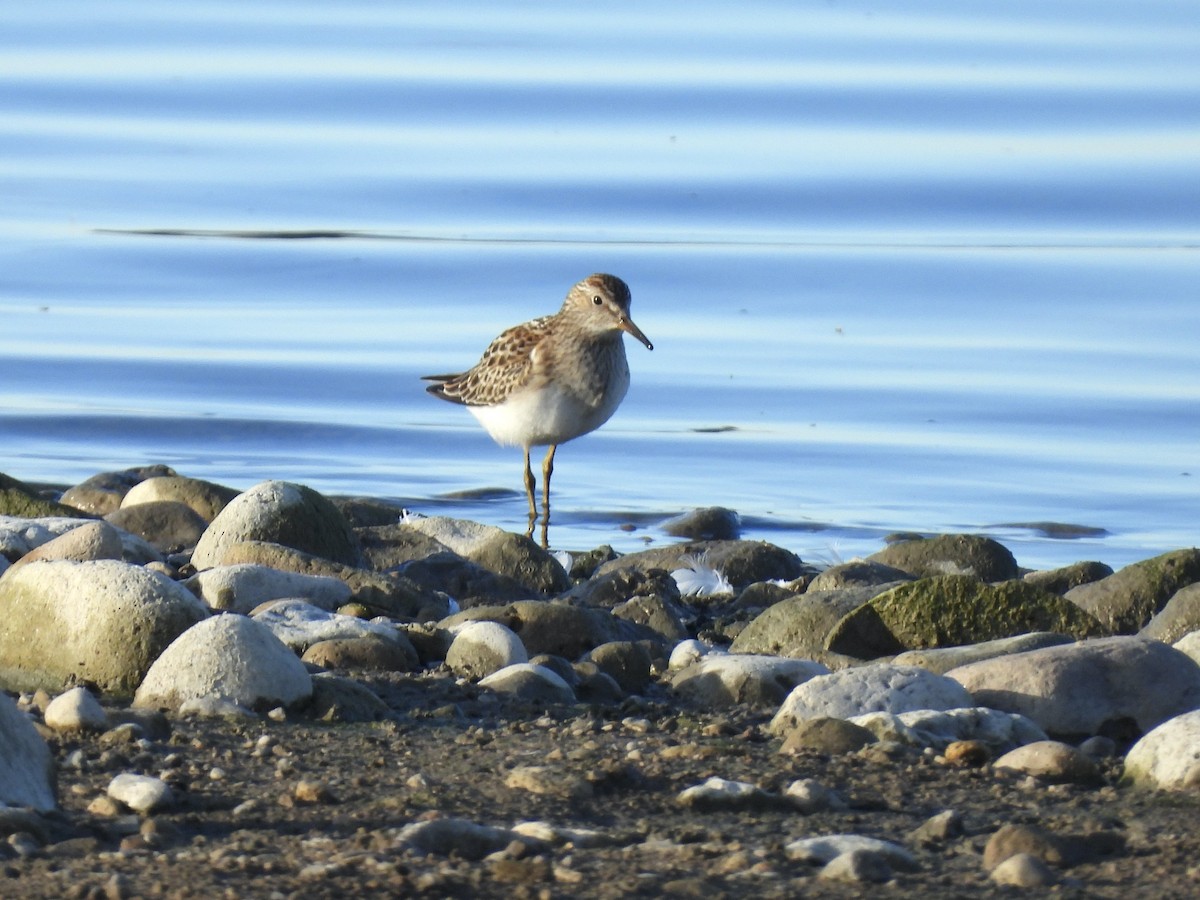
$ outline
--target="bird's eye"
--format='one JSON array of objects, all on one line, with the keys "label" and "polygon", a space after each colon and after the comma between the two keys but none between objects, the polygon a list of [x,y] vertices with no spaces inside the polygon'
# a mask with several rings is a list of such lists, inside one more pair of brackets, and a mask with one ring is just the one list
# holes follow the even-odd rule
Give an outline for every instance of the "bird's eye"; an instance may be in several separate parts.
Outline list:
[{"label": "bird's eye", "polygon": [[596,295],[592,298],[594,305],[602,305],[603,301],[599,295]]}]

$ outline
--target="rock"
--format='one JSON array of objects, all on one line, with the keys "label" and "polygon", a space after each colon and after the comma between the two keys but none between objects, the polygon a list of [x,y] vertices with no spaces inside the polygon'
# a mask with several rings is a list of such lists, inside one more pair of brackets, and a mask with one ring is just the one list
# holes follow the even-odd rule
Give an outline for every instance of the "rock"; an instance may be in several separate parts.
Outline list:
[{"label": "rock", "polygon": [[689,632],[685,622],[687,616],[678,603],[657,595],[652,596],[634,596],[627,601],[613,606],[611,610],[613,616],[643,626],[660,636],[663,641],[670,645],[688,638]]},{"label": "rock", "polygon": [[415,671],[420,665],[418,654],[405,634],[395,630],[394,635],[386,637],[374,633],[352,638],[338,638],[318,641],[310,645],[301,657],[303,662],[331,669],[353,669],[374,671],[403,672]]},{"label": "rock", "polygon": [[789,860],[825,865],[842,854],[859,851],[876,854],[887,861],[890,866],[901,871],[915,872],[919,867],[914,856],[903,847],[892,842],[855,834],[839,834],[819,837],[803,838],[788,843],[784,849]]},{"label": "rock", "polygon": [[1112,856],[1124,849],[1124,838],[1117,832],[1098,831],[1085,834],[1056,834],[1034,825],[1009,823],[1003,826],[990,837],[984,849],[983,866],[989,872],[997,868],[1000,864],[1018,854],[1024,853],[1057,868],[1066,868]]},{"label": "rock", "polygon": [[83,482],[67,490],[61,497],[61,503],[90,514],[103,516],[118,509],[126,493],[135,485],[149,478],[176,474],[170,468],[160,465],[152,465],[113,472],[101,473],[90,477]]},{"label": "rock", "polygon": [[170,787],[162,780],[156,777],[121,772],[112,779],[107,789],[107,796],[140,814],[145,815],[168,809],[174,804],[174,796]]},{"label": "rock", "polygon": [[[400,523],[400,510],[388,522],[358,527],[353,513],[348,513],[361,546],[364,565],[375,571],[393,570],[405,564],[442,553],[448,553],[459,559],[464,559],[434,538]],[[338,506],[345,513],[347,508],[343,503]]]},{"label": "rock", "polygon": [[144,569],[120,561],[37,561],[7,573],[0,583],[0,686],[10,690],[32,690],[40,687],[53,691],[81,681],[95,685],[100,691],[124,696],[132,692],[163,649],[185,630],[208,615],[206,608],[182,586]]},{"label": "rock", "polygon": [[728,810],[767,809],[781,806],[783,802],[779,796],[762,790],[753,784],[716,777],[711,777],[701,784],[686,788],[677,795],[677,802],[688,807],[704,811]]},{"label": "rock", "polygon": [[944,750],[956,742],[976,742],[984,746],[994,756],[1025,744],[1046,739],[1045,733],[1033,722],[1022,716],[979,707],[941,710],[917,709],[899,713],[873,712],[851,718],[852,722],[868,730],[876,739],[897,742],[924,749]]},{"label": "rock", "polygon": [[951,534],[932,538],[897,542],[870,556],[867,561],[894,567],[921,578],[949,575],[962,575],[986,582],[997,582],[1018,578],[1019,571],[1011,552],[993,539],[973,535]]},{"label": "rock", "polygon": [[295,706],[309,699],[312,693],[312,680],[302,662],[263,623],[235,614],[220,614],[193,626],[172,642],[153,664],[135,695],[134,706],[175,709],[188,700],[215,696],[252,709],[263,710],[279,706]]},{"label": "rock", "polygon": [[815,662],[777,657],[746,654],[711,654],[677,673],[672,681],[672,689],[692,702],[708,708],[726,707],[742,703],[758,707],[777,707],[796,686],[813,677],[830,673],[828,668]]},{"label": "rock", "polygon": [[1200,706],[1200,668],[1186,655],[1158,642],[1135,637],[1113,637],[1029,651],[952,669],[946,674],[969,690],[980,705],[1027,716],[1052,736],[1094,735],[1115,728],[1124,737],[1131,727],[1144,732],[1169,718]]},{"label": "rock", "polygon": [[737,594],[732,607],[737,610],[762,610],[783,601],[803,594],[811,581],[806,575],[792,582],[756,582],[749,585]]},{"label": "rock", "polygon": [[707,507],[693,510],[663,522],[661,528],[667,535],[694,540],[736,540],[740,534],[740,518],[735,511],[722,507]]},{"label": "rock", "polygon": [[270,602],[254,611],[252,618],[266,627],[289,648],[300,653],[318,642],[373,636],[383,640],[393,640],[402,653],[404,645],[410,643],[391,625],[326,611],[305,601],[296,599],[285,599]]},{"label": "rock", "polygon": [[914,842],[928,846],[942,844],[964,836],[965,827],[962,815],[954,810],[945,810],[932,816],[912,831],[910,835]]},{"label": "rock", "polygon": [[1011,750],[995,760],[993,767],[997,770],[1006,770],[1032,776],[1049,783],[1068,783],[1085,784],[1098,782],[1101,777],[1100,771],[1093,760],[1072,746],[1058,741],[1040,740]]},{"label": "rock", "polygon": [[350,587],[340,579],[329,576],[310,575],[280,570],[257,564],[240,564],[214,567],[198,573],[184,582],[186,587],[213,609],[247,614],[261,604],[278,599],[300,598],[321,609],[334,610],[349,601],[352,595]]},{"label": "rock", "polygon": [[766,542],[731,540],[727,541],[695,541],[631,553],[600,565],[593,578],[626,569],[636,569],[644,572],[652,569],[675,570],[695,559],[720,572],[736,592],[755,582],[777,580],[792,581],[804,573],[803,563],[795,554]]},{"label": "rock", "polygon": [[459,628],[446,655],[446,663],[453,672],[467,678],[480,679],[511,665],[529,662],[528,654],[520,639],[512,630],[501,624],[489,621],[466,622]]},{"label": "rock", "polygon": [[582,799],[593,795],[593,784],[578,776],[550,766],[518,766],[508,772],[504,781],[506,787],[516,790],[522,790],[541,795],[557,796],[569,799]]},{"label": "rock", "polygon": [[495,573],[448,550],[443,550],[420,559],[401,564],[392,573],[401,576],[429,591],[441,591],[454,598],[463,609],[503,602],[535,598],[541,595],[512,578]]},{"label": "rock", "polygon": [[779,752],[792,753],[807,750],[832,756],[855,752],[876,741],[876,736],[871,730],[847,720],[823,716],[800,720],[786,735]]},{"label": "rock", "polygon": [[830,632],[825,646],[833,652],[864,659],[896,654],[905,650],[966,645],[1038,631],[1052,631],[1071,635],[1077,639],[1104,634],[1101,625],[1071,602],[1020,581],[1008,581],[994,587],[964,575],[944,575],[897,586],[848,613]]},{"label": "rock", "polygon": [[1189,633],[1200,630],[1200,583],[1194,583],[1177,590],[1162,608],[1157,612],[1140,632],[1140,636],[1174,644]]},{"label": "rock", "polygon": [[1104,563],[1091,561],[1082,561],[1063,568],[1031,572],[1025,575],[1023,580],[1027,583],[1053,593],[1062,595],[1073,588],[1100,580],[1113,574],[1112,568]]},{"label": "rock", "polygon": [[176,552],[196,546],[208,523],[187,505],[173,501],[154,501],[121,508],[105,516],[106,521],[123,530],[140,537],[162,552]]},{"label": "rock", "polygon": [[512,831],[477,824],[468,820],[455,818],[437,818],[408,825],[401,829],[397,838],[398,842],[409,845],[422,852],[448,856],[454,853],[465,860],[478,860],[507,846],[513,839]]},{"label": "rock", "polygon": [[211,523],[224,508],[239,492],[234,489],[202,480],[175,475],[168,475],[148,478],[130,487],[121,501],[121,509],[140,504],[166,501],[184,504],[191,509],[206,523]]},{"label": "rock", "polygon": [[479,686],[528,703],[572,704],[577,699],[572,689],[564,680],[547,668],[526,663],[511,665],[491,674],[479,681]]},{"label": "rock", "polygon": [[358,723],[383,721],[394,717],[391,709],[370,689],[356,681],[326,673],[321,673],[312,677],[312,697],[306,712],[311,718],[328,723]]},{"label": "rock", "polygon": [[587,580],[573,588],[562,598],[574,605],[613,609],[641,597],[656,599],[677,612],[682,619],[686,615],[680,606],[681,595],[678,585],[667,571],[659,569],[644,570],[635,568],[613,570],[603,574],[595,574]]},{"label": "rock", "polygon": [[792,781],[785,790],[784,798],[791,807],[802,814],[808,815],[833,810],[845,809],[848,804],[834,791],[809,778]]},{"label": "rock", "polygon": [[1048,887],[1057,884],[1058,879],[1054,872],[1039,858],[1031,854],[1022,852],[1010,856],[992,870],[990,877],[993,882],[1001,885],[1025,888]]},{"label": "rock", "polygon": [[1134,634],[1149,623],[1152,617],[1163,608],[1171,597],[1183,587],[1200,581],[1200,549],[1186,549],[1175,551],[1127,566],[1106,578],[1074,588],[1066,593],[1066,597],[1097,618],[1110,631],[1120,634]]},{"label": "rock", "polygon": [[255,486],[231,500],[206,529],[192,556],[192,565],[201,570],[226,563],[225,554],[232,545],[246,541],[260,541],[278,544],[349,566],[357,566],[359,553],[355,537],[343,516],[332,503],[317,492],[305,486],[279,481],[266,481]]},{"label": "rock", "polygon": [[604,673],[611,677],[624,692],[632,694],[642,693],[650,683],[653,660],[650,652],[643,643],[628,641],[614,641],[601,644],[586,653],[584,659],[591,661]]},{"label": "rock", "polygon": [[1050,646],[1057,646],[1074,642],[1073,638],[1067,635],[1050,632],[1033,632],[1015,636],[961,646],[906,651],[892,658],[892,664],[918,666],[939,674],[944,674],[951,669],[972,663]]},{"label": "rock", "polygon": [[675,645],[670,654],[668,665],[669,671],[677,672],[687,668],[712,653],[723,653],[696,639],[685,639]]},{"label": "rock", "polygon": [[70,560],[74,561],[121,560],[124,550],[120,534],[113,526],[98,520],[81,523],[35,547],[14,563],[14,567],[41,560]]},{"label": "rock", "polygon": [[96,699],[86,688],[76,687],[58,696],[47,706],[43,718],[46,725],[56,731],[102,731],[108,727],[108,717]]},{"label": "rock", "polygon": [[1200,629],[1186,634],[1172,645],[1174,648],[1188,656],[1200,666]]},{"label": "rock", "polygon": [[814,677],[795,688],[788,696],[772,720],[770,729],[773,734],[780,735],[791,729],[801,720],[822,716],[847,719],[870,712],[902,713],[912,710],[945,710],[975,706],[969,693],[949,678],[931,673],[923,669],[876,664]]},{"label": "rock", "polygon": [[531,656],[544,653],[574,660],[601,644],[619,640],[638,640],[655,637],[653,633],[604,610],[570,605],[564,603],[533,600],[518,602],[502,606],[477,607],[451,616],[439,623],[442,628],[452,628],[466,621],[496,621],[515,631]]},{"label": "rock", "polygon": [[888,586],[871,586],[815,593],[810,592],[778,603],[768,608],[750,622],[735,638],[729,648],[731,652],[781,656],[818,661],[834,671],[860,661],[854,658],[826,650],[826,639],[829,632],[845,615],[886,590]]},{"label": "rock", "polygon": [[892,869],[884,855],[877,852],[857,848],[840,854],[827,863],[818,874],[821,879],[856,883],[868,882],[881,884],[892,879]]},{"label": "rock", "polygon": [[1124,780],[1139,786],[1166,790],[1193,791],[1200,786],[1200,710],[1179,715],[1161,723],[1144,735],[1129,749],[1124,761]]},{"label": "rock", "polygon": [[0,806],[29,807],[39,811],[48,811],[57,809],[55,794],[54,761],[51,752],[31,721],[6,694],[0,693]]},{"label": "rock", "polygon": [[422,621],[436,620],[448,614],[450,601],[443,595],[436,595],[404,578],[382,574],[338,563],[282,545],[259,541],[246,541],[229,546],[220,561],[221,566],[251,564],[312,576],[338,578],[351,589],[350,599],[379,614]]},{"label": "rock", "polygon": [[79,527],[86,520],[79,517],[64,517],[25,518],[6,516],[0,516],[0,554],[13,563],[25,556],[38,547],[59,536]]},{"label": "rock", "polygon": [[816,576],[808,587],[810,593],[860,587],[894,586],[899,583],[914,580],[914,576],[900,569],[877,562],[862,560],[857,560],[830,567]]},{"label": "rock", "polygon": [[560,563],[550,554],[529,538],[470,521],[434,516],[423,518],[410,517],[403,522],[406,527],[435,539],[459,555],[493,572],[513,579],[538,595],[553,595],[566,590],[571,586],[570,579]]},{"label": "rock", "polygon": [[0,472],[0,517],[34,518],[51,517],[82,517],[88,515],[75,508],[39,496],[36,489]]}]

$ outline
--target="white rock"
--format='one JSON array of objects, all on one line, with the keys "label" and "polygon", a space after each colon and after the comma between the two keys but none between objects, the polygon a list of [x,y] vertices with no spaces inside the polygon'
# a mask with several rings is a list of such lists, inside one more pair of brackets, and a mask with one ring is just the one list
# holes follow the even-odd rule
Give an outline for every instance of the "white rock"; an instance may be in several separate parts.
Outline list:
[{"label": "white rock", "polygon": [[458,630],[447,652],[445,662],[453,672],[468,678],[482,678],[508,666],[529,662],[529,657],[525,647],[514,631],[499,623],[488,621],[467,622]]},{"label": "white rock", "polygon": [[782,734],[803,720],[823,716],[847,719],[873,712],[901,713],[916,710],[942,710],[971,707],[976,705],[967,691],[955,681],[917,667],[895,666],[881,663],[854,667],[812,678],[792,690],[772,720],[770,729],[773,734]]},{"label": "white rock", "polygon": [[1129,750],[1124,760],[1124,779],[1140,786],[1170,790],[1195,790],[1200,784],[1200,709],[1169,719],[1142,736]]},{"label": "white rock", "polygon": [[35,548],[90,521],[73,517],[57,517],[31,518],[8,516],[0,516],[0,555],[15,558],[23,556]]},{"label": "white rock", "polygon": [[785,846],[785,852],[791,860],[825,865],[840,855],[854,851],[865,851],[879,855],[895,868],[914,872],[918,867],[915,857],[906,849],[898,844],[857,834],[841,834],[799,839],[791,842]]},{"label": "white rock", "polygon": [[79,561],[104,559],[117,560],[122,559],[123,545],[119,530],[105,522],[84,520],[81,524],[37,546],[19,560],[17,565],[23,565],[38,560],[65,559]]},{"label": "white rock", "polygon": [[289,706],[309,698],[312,693],[312,680],[304,664],[263,624],[237,614],[221,614],[202,622],[185,632],[166,649],[151,668],[135,696],[134,706],[176,709],[189,700],[208,697],[221,698],[257,710],[281,705]]},{"label": "white rock", "polygon": [[479,686],[498,692],[533,702],[574,703],[576,698],[572,689],[561,677],[546,667],[527,663],[508,666],[478,681]]},{"label": "white rock", "polygon": [[29,718],[18,709],[14,701],[4,693],[0,693],[0,804],[15,807],[29,807],[41,811],[56,810],[53,758],[48,747]]},{"label": "white rock", "polygon": [[48,727],[57,731],[72,731],[77,730],[100,731],[107,727],[108,717],[96,699],[86,688],[76,687],[54,698],[48,705],[44,714],[44,722]]},{"label": "white rock", "polygon": [[793,781],[786,789],[784,795],[788,802],[804,815],[834,809],[844,809],[847,805],[838,793],[822,785],[814,779],[806,778]]},{"label": "white rock", "polygon": [[398,640],[396,628],[388,624],[360,619],[356,617],[329,612],[302,600],[291,599],[274,601],[253,615],[255,621],[265,626],[283,643],[294,650],[301,652],[318,641],[360,638],[373,635],[388,640]]},{"label": "white rock", "polygon": [[1057,884],[1058,877],[1049,866],[1039,858],[1028,853],[1017,853],[1003,861],[993,869],[989,877],[994,883],[1024,888],[1047,887]]},{"label": "white rock", "polygon": [[420,517],[406,517],[402,523],[410,528],[436,540],[464,558],[470,558],[472,554],[504,534],[502,529],[467,520],[438,516]]},{"label": "white rock", "polygon": [[23,690],[41,687],[54,691],[80,681],[90,682],[106,693],[127,694],[137,686],[158,654],[183,631],[210,614],[206,607],[182,586],[161,575],[124,562],[109,560],[79,562],[61,560],[32,562],[8,572],[0,583],[0,687]]},{"label": "white rock", "polygon": [[198,573],[183,583],[212,609],[249,613],[262,603],[285,598],[300,598],[321,609],[333,610],[344,604],[353,593],[349,585],[337,578],[288,572],[257,564],[240,564],[228,566],[218,566]]},{"label": "white rock", "polygon": [[946,674],[970,691],[979,705],[1025,715],[1052,735],[1098,734],[1105,723],[1130,718],[1145,732],[1169,718],[1200,707],[1200,667],[1186,655],[1160,642],[1132,636],[1105,638],[1040,649],[956,668]]},{"label": "white rock", "polygon": [[828,862],[819,873],[820,879],[856,883],[870,882],[882,883],[892,879],[892,868],[883,856],[875,852],[860,849],[856,849],[838,855]]},{"label": "white rock", "polygon": [[204,718],[234,720],[259,718],[258,714],[246,707],[221,697],[207,696],[189,699],[183,702],[178,709],[179,715]]},{"label": "white rock", "polygon": [[126,773],[122,773],[114,777],[107,788],[107,793],[109,797],[123,804],[135,812],[143,815],[169,808],[174,802],[173,792],[165,782],[156,777]]},{"label": "white rock", "polygon": [[1045,740],[1047,736],[1035,723],[1023,716],[980,707],[946,710],[917,710],[896,714],[881,712],[852,717],[850,721],[868,729],[880,740],[894,741],[921,748],[943,749],[956,740],[974,740],[983,743],[996,755],[1025,744]]},{"label": "white rock", "polygon": [[817,676],[829,674],[829,669],[821,663],[807,660],[763,655],[726,653],[709,655],[677,674],[672,681],[672,689],[694,700],[712,706],[725,706],[744,703],[760,706],[774,707],[784,700],[795,687]]},{"label": "white rock", "polygon": [[688,639],[679,642],[672,650],[667,668],[671,671],[678,671],[686,668],[712,653],[720,653],[697,639]]},{"label": "white rock", "polygon": [[457,818],[441,818],[410,824],[401,829],[397,838],[398,842],[408,844],[424,852],[445,855],[455,853],[464,859],[477,860],[508,845],[514,835],[511,831],[488,826]]},{"label": "white rock", "polygon": [[677,795],[677,802],[686,806],[709,810],[718,809],[741,809],[768,804],[773,798],[769,794],[753,784],[713,776],[701,784],[686,788]]}]

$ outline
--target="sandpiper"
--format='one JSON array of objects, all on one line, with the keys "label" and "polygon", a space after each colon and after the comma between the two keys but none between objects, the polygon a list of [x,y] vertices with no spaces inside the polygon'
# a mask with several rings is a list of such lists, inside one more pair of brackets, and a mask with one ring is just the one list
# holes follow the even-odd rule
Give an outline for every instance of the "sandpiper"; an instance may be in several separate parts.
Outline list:
[{"label": "sandpiper", "polygon": [[550,446],[543,462],[543,505],[541,544],[547,547],[550,512],[550,482],[557,445],[594,431],[611,417],[626,394],[631,379],[621,333],[629,333],[652,351],[654,346],[630,318],[631,295],[627,284],[611,274],[594,274],[573,286],[558,313],[510,327],[493,340],[475,366],[461,374],[423,376],[436,383],[426,388],[432,395],[466,406],[498,444],[524,448],[524,484],[529,505],[529,525],[526,534],[531,537],[538,514],[535,499],[536,482],[530,464],[530,447]]}]

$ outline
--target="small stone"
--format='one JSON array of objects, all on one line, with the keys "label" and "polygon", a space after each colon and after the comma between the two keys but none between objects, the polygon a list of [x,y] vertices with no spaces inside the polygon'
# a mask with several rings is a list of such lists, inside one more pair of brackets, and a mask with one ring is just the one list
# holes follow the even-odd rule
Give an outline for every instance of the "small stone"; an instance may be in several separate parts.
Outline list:
[{"label": "small stone", "polygon": [[677,801],[685,806],[703,810],[730,809],[765,808],[776,805],[780,798],[765,791],[750,783],[730,780],[717,777],[710,777],[704,783],[687,788],[677,796]]},{"label": "small stone", "polygon": [[107,716],[97,700],[86,688],[76,687],[60,695],[50,702],[46,708],[44,715],[45,724],[56,731],[102,731],[108,724]]},{"label": "small stone", "polygon": [[1006,860],[1018,854],[1032,855],[1044,863],[1060,867],[1066,863],[1063,842],[1054,835],[1033,826],[1018,824],[1005,824],[990,837],[985,847],[983,858],[983,867],[990,872]]},{"label": "small stone", "polygon": [[1081,751],[1064,743],[1048,740],[1035,742],[1015,749],[998,758],[993,765],[995,769],[1019,772],[1053,783],[1093,783],[1100,780],[1100,772],[1094,761]]},{"label": "small stone", "polygon": [[983,766],[989,761],[991,754],[987,746],[978,740],[960,740],[949,743],[942,754],[947,764],[957,766],[976,768]]},{"label": "small stone", "polygon": [[964,834],[965,830],[962,816],[955,810],[946,810],[928,819],[909,834],[916,843],[927,844],[933,844],[940,843],[960,837]]},{"label": "small stone", "polygon": [[888,881],[892,876],[892,870],[886,858],[880,853],[862,849],[856,849],[840,854],[832,859],[822,869],[818,877],[823,879],[850,882],[861,882],[882,883]]},{"label": "small stone", "polygon": [[108,796],[140,814],[146,814],[168,808],[174,803],[174,797],[170,787],[161,779],[150,776],[122,773],[113,778],[107,789]]},{"label": "small stone", "polygon": [[991,872],[990,879],[998,884],[1026,888],[1051,886],[1057,883],[1058,879],[1054,872],[1037,856],[1022,852],[1014,854],[996,866]]},{"label": "small stone", "polygon": [[578,799],[591,796],[593,792],[592,784],[580,777],[548,766],[519,766],[510,771],[505,778],[505,785],[512,789],[523,790],[536,794],[559,796]]},{"label": "small stone", "polygon": [[300,780],[293,791],[293,797],[298,803],[307,804],[326,804],[336,802],[336,797],[329,787],[325,783],[309,780]]},{"label": "small stone", "polygon": [[800,812],[804,814],[810,814],[835,809],[843,809],[846,805],[844,800],[834,791],[822,785],[813,779],[800,779],[792,782],[786,789],[784,795],[791,804]]},{"label": "small stone", "polygon": [[780,753],[795,753],[806,750],[832,755],[838,755],[855,752],[876,741],[875,735],[866,728],[843,719],[824,716],[801,720],[787,735],[780,749]]}]

